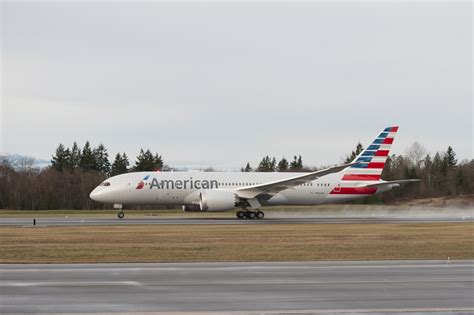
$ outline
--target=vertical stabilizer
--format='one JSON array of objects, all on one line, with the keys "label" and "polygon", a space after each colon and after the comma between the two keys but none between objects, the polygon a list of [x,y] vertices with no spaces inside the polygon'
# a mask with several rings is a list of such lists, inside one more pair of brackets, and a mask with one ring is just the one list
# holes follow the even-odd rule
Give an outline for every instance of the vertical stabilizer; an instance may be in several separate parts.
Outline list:
[{"label": "vertical stabilizer", "polygon": [[355,158],[353,162],[359,163],[344,170],[343,181],[379,181],[388,156],[397,131],[398,131],[398,126],[386,127],[369,146]]}]

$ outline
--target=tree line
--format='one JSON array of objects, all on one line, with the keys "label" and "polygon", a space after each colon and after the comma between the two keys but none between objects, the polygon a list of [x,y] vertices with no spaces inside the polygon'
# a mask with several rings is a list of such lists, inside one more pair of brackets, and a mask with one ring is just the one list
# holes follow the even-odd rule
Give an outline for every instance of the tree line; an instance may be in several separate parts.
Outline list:
[{"label": "tree line", "polygon": [[[317,169],[309,167],[303,165],[302,155],[294,155],[293,159],[290,163],[284,156],[278,163],[275,157],[271,157],[267,155],[268,156],[263,157],[256,168],[252,168],[249,162],[247,162],[246,166],[241,168],[241,172],[253,172],[251,171],[260,172],[306,172],[311,171]],[[344,164],[347,164],[353,161],[364,149],[363,145],[360,143],[358,143],[354,151],[351,152],[351,154],[347,155],[344,160]]]},{"label": "tree line", "polygon": [[450,145],[445,152],[436,152],[433,156],[426,153],[426,151],[419,143],[415,142],[407,151],[405,155],[393,155],[389,157],[382,173],[383,180],[394,180],[404,178],[416,178],[421,179],[419,183],[407,185],[403,185],[399,188],[380,195],[375,199],[384,202],[389,202],[400,199],[427,198],[443,196],[461,195],[474,194],[474,159],[458,162],[454,149]]},{"label": "tree line", "polygon": [[109,177],[133,171],[150,171],[163,170],[165,166],[162,157],[157,153],[153,154],[150,150],[141,149],[133,166],[130,166],[130,161],[125,153],[117,153],[112,164],[109,160],[108,150],[102,143],[93,148],[88,140],[81,149],[75,141],[70,149],[60,143],[51,159],[51,166],[41,169],[33,168],[34,160],[27,158],[19,164],[22,166],[16,168],[11,165],[7,159],[0,159],[0,209],[104,209],[108,207],[92,201],[89,197],[90,192],[101,182]]},{"label": "tree line", "polygon": [[284,156],[277,164],[276,158],[272,157],[268,156],[263,157],[256,168],[254,169],[251,167],[249,162],[247,162],[246,166],[241,168],[241,172],[250,172],[254,171],[259,172],[286,172],[288,171],[295,172],[308,171],[303,166],[302,158],[301,155],[295,155],[293,161],[289,162]]},{"label": "tree line", "polygon": [[[75,142],[70,148],[60,144],[52,156],[51,165],[40,170],[33,167],[34,159],[27,159],[20,163],[21,167],[15,167],[9,164],[8,160],[0,158],[0,208],[7,209],[105,209],[110,207],[92,201],[89,197],[90,192],[101,182],[111,176],[134,171],[143,171],[170,170],[164,162],[162,156],[147,149],[141,149],[132,166],[126,153],[117,153],[112,161],[109,160],[108,150],[103,144],[93,147],[87,141],[81,149]],[[474,160],[458,161],[453,148],[449,147],[444,152],[436,152],[433,156],[427,153],[421,144],[415,143],[406,150],[405,155],[391,155],[388,159],[382,174],[383,180],[392,180],[408,178],[419,178],[422,182],[403,186],[386,193],[369,198],[363,202],[391,202],[404,198],[418,198],[470,194],[474,194]],[[302,155],[295,155],[290,162],[285,157],[279,160],[267,154],[254,169],[248,162],[240,171],[247,172],[255,171],[262,172],[310,171],[316,169],[303,165]],[[345,163],[349,163],[364,149],[361,143],[343,159]]]},{"label": "tree line", "polygon": [[82,149],[74,142],[71,148],[67,147],[60,143],[57,149],[51,160],[51,167],[59,172],[79,170],[86,171],[95,171],[107,176],[114,176],[132,171],[136,172],[141,171],[154,171],[161,170],[164,165],[162,157],[157,153],[153,154],[148,148],[145,152],[142,148],[138,155],[134,166],[130,167],[130,163],[126,153],[117,153],[112,164],[109,159],[108,151],[102,143],[96,147],[92,148],[88,140]]}]

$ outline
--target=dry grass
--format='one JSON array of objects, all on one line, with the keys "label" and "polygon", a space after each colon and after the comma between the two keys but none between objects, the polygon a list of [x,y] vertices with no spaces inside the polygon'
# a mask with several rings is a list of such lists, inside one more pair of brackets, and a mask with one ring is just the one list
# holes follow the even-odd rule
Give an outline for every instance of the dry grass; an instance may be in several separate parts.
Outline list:
[{"label": "dry grass", "polygon": [[173,225],[50,227],[23,228],[19,227],[0,227],[0,263],[75,263],[98,262],[184,262],[207,261],[286,261],[391,259],[445,259],[449,256],[453,259],[474,259],[474,223],[425,223],[421,224],[362,224],[244,225]]}]

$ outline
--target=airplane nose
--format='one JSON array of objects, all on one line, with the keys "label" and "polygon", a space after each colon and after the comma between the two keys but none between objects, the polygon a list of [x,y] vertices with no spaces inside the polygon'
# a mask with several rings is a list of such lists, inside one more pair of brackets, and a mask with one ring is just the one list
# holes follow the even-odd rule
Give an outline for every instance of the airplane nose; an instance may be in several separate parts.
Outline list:
[{"label": "airplane nose", "polygon": [[98,202],[100,201],[98,197],[99,197],[99,193],[100,194],[98,190],[100,189],[97,187],[90,193],[89,197],[93,200]]}]

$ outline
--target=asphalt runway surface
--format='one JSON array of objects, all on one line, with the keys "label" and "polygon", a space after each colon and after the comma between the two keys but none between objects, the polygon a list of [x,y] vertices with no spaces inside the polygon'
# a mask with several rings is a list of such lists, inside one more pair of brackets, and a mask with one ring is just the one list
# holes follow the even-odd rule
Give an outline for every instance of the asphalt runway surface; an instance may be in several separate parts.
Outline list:
[{"label": "asphalt runway surface", "polygon": [[89,264],[67,265],[0,265],[0,313],[35,313],[61,312],[70,313],[97,312],[104,313],[175,312],[230,313],[239,312],[259,314],[326,313],[367,313],[400,312],[472,314],[474,310],[474,261],[421,261],[376,261],[249,263],[180,263],[152,264]]},{"label": "asphalt runway surface", "polygon": [[[449,217],[427,218],[395,218],[373,217],[304,217],[300,218],[296,217],[292,218],[266,218],[262,220],[242,220],[231,218],[156,218],[152,217],[146,218],[131,218],[119,219],[112,215],[109,217],[86,217],[82,218],[78,217],[41,217],[36,219],[37,226],[92,225],[139,225],[143,224],[158,225],[186,225],[209,224],[220,224],[224,225],[233,224],[355,224],[378,223],[418,223],[441,222],[474,222],[471,217]],[[0,218],[0,226],[33,226],[33,218],[21,217],[11,217],[9,218]]]}]

